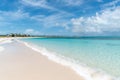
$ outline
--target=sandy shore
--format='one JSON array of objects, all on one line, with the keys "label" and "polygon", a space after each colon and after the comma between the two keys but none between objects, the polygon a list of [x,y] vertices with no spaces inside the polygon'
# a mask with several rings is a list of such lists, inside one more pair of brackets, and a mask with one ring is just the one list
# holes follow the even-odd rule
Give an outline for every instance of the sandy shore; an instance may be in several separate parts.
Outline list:
[{"label": "sandy shore", "polygon": [[71,69],[65,66],[63,66],[52,61],[48,60],[46,56],[42,56],[40,53],[36,52],[22,44],[16,41],[13,41],[15,42],[4,44],[1,45],[6,49],[0,52],[0,80],[84,80],[83,78],[78,75]]}]

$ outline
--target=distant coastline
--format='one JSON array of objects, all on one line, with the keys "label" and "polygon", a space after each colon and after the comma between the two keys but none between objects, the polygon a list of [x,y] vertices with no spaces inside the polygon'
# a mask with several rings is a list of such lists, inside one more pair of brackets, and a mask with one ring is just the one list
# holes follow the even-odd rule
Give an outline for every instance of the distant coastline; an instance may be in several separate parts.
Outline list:
[{"label": "distant coastline", "polygon": [[0,38],[9,37],[7,38],[12,37],[25,38],[60,38],[73,39],[73,38],[76,39],[98,39],[105,40],[109,39],[110,40],[115,40],[113,39],[118,40],[120,40],[120,36],[68,36],[54,35],[37,35],[23,34],[12,33],[10,34],[0,35]]}]

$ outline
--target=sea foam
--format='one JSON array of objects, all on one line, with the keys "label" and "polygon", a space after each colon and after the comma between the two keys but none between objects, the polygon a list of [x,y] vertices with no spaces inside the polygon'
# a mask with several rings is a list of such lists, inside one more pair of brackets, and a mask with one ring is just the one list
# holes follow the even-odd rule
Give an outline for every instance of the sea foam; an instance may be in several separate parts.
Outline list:
[{"label": "sea foam", "polygon": [[80,63],[78,63],[72,59],[70,59],[60,55],[56,55],[56,53],[48,51],[47,49],[43,47],[39,47],[30,43],[25,42],[17,40],[22,43],[23,43],[28,47],[34,50],[35,51],[36,51],[42,54],[43,55],[49,57],[47,58],[53,61],[61,64],[65,66],[69,67],[74,70],[77,74],[83,77],[84,77],[85,80],[120,80],[120,78],[116,78],[112,76],[107,74],[103,71],[98,69],[93,69],[84,64]]},{"label": "sea foam", "polygon": [[0,40],[0,44],[11,43],[13,38],[1,38]]},{"label": "sea foam", "polygon": [[[0,45],[8,43],[11,43],[12,42],[12,38],[1,38],[0,41]],[[0,52],[2,52],[5,48],[2,46],[0,46]]]}]

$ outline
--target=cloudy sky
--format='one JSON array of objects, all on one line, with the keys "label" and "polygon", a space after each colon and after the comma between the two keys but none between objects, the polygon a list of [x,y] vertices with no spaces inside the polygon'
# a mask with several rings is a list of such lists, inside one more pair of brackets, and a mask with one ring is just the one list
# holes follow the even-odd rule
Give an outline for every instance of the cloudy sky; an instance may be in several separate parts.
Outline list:
[{"label": "cloudy sky", "polygon": [[84,36],[88,35],[92,36],[101,35],[99,36],[108,35],[116,36],[120,35],[120,0],[0,0],[0,34],[15,33],[25,33],[30,34],[49,35],[70,35],[68,36],[75,35]]}]

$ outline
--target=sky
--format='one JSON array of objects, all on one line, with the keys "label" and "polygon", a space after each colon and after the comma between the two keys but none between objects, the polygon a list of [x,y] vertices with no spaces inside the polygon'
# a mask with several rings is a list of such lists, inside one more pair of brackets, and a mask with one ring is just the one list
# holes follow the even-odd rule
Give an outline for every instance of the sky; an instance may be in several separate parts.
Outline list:
[{"label": "sky", "polygon": [[76,36],[74,35],[81,36],[120,36],[120,0],[0,0],[0,34],[19,33],[31,34],[36,35],[49,35]]}]

